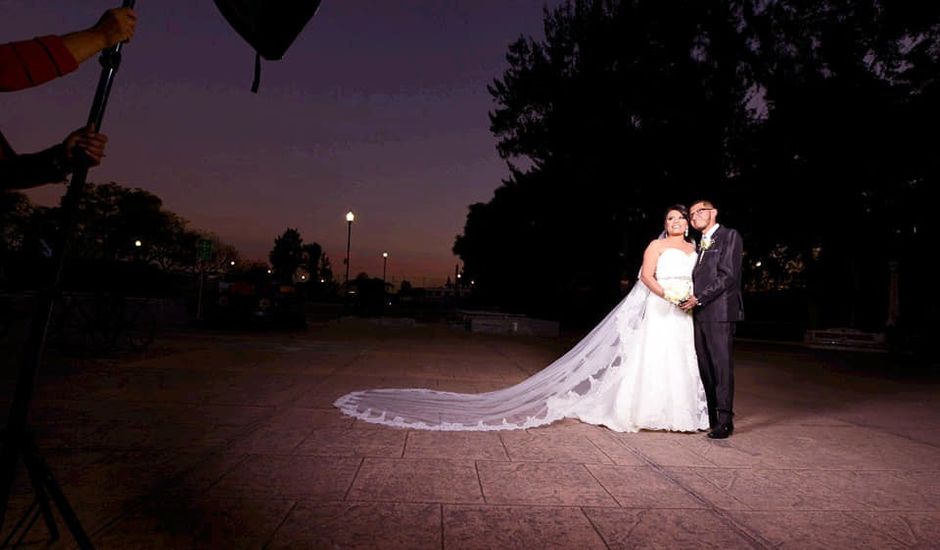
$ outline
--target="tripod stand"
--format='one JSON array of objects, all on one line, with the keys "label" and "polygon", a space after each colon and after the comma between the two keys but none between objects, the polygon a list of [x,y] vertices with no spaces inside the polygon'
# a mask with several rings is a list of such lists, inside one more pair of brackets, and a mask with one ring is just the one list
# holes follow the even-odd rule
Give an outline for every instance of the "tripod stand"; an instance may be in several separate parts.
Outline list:
[{"label": "tripod stand", "polygon": [[[85,193],[88,168],[83,166],[74,172],[63,202],[62,228],[55,251],[52,276],[47,288],[39,297],[36,312],[32,320],[16,382],[14,395],[6,428],[2,435],[3,448],[0,452],[0,528],[3,524],[20,455],[36,498],[2,544],[5,548],[19,533],[18,544],[41,515],[53,540],[60,538],[52,511],[54,505],[80,548],[94,548],[89,538],[47,464],[41,456],[31,433],[27,427],[27,417],[35,382],[36,373],[42,360],[49,325],[53,312],[55,299],[62,291],[62,275],[80,201]],[[87,124],[99,131],[115,74],[120,64],[121,43],[103,51],[100,60],[102,68]],[[135,0],[124,0],[122,7],[133,8]]]}]

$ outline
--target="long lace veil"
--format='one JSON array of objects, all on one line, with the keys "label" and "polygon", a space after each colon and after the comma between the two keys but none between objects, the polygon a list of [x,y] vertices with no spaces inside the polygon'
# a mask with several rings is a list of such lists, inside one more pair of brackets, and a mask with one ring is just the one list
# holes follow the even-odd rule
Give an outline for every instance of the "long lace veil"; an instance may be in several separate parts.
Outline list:
[{"label": "long lace veil", "polygon": [[422,389],[373,389],[345,394],[334,403],[342,412],[367,422],[416,429],[446,431],[479,431],[524,429],[548,424],[566,416],[566,405],[591,391],[603,378],[610,368],[620,364],[631,347],[630,342],[638,331],[650,291],[639,279],[626,297],[586,336],[565,354],[544,369],[518,384],[492,392],[470,394]]}]

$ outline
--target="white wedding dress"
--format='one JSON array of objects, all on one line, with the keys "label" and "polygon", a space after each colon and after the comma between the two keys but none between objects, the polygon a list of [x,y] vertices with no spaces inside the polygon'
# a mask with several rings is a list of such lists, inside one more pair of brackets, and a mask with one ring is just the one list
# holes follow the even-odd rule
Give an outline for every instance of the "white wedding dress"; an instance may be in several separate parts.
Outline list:
[{"label": "white wedding dress", "polygon": [[[683,431],[694,431],[708,428],[707,406],[694,348],[692,317],[671,303],[652,293],[639,281],[627,296],[584,338],[563,356],[541,371],[514,386],[482,394],[465,394],[423,389],[376,389],[354,392],[343,396],[334,403],[343,413],[368,422],[415,429],[455,431],[477,431],[523,429],[544,425],[565,418],[574,418],[622,432],[634,432],[641,429]],[[691,273],[698,256],[668,247],[659,258],[655,275],[663,286],[681,294],[681,288],[691,289]]]}]

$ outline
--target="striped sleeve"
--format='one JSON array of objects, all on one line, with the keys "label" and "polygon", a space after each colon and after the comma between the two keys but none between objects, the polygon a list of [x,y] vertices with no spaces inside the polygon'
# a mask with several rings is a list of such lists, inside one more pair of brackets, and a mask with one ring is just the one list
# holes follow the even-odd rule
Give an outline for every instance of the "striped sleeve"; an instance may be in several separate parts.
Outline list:
[{"label": "striped sleeve", "polygon": [[58,36],[50,35],[29,40],[0,45],[0,91],[13,91],[39,85],[77,69],[78,63]]}]

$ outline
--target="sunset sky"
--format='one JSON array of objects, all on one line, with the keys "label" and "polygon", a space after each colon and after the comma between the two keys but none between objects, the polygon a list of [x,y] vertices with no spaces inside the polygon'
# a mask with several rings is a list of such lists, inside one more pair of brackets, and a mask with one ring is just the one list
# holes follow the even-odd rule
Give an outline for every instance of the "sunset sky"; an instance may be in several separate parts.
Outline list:
[{"label": "sunset sky", "polygon": [[[351,277],[362,271],[381,277],[383,251],[389,251],[389,279],[422,285],[438,284],[454,270],[453,239],[462,230],[469,204],[488,200],[509,171],[496,152],[486,113],[495,108],[485,86],[505,71],[507,45],[523,34],[542,38],[543,0],[429,0],[425,1],[323,0],[319,11],[281,61],[263,63],[260,94],[250,93],[254,53],[230,27],[210,0],[137,1],[138,27],[134,40],[127,45],[102,128],[110,139],[106,162],[91,173],[89,180],[143,188],[163,198],[165,207],[238,247],[246,259],[266,260],[275,236],[289,226],[299,229],[305,241],[322,244],[340,278],[346,243],[345,213],[351,209],[357,216],[352,233]],[[0,95],[0,127],[18,152],[32,152],[57,142],[86,119],[101,67],[91,60],[75,73],[36,89]],[[7,0],[0,2],[0,40],[11,41],[46,34],[60,34],[90,26],[104,10],[120,2]],[[36,203],[53,204],[64,188],[48,186],[29,194]]]}]

